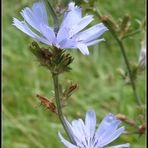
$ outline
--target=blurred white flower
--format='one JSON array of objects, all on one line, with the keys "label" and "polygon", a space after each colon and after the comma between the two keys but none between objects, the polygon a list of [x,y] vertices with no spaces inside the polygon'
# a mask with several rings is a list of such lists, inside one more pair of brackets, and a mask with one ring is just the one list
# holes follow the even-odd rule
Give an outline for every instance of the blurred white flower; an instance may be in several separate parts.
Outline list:
[{"label": "blurred white flower", "polygon": [[138,67],[141,69],[144,69],[146,65],[146,57],[147,59],[146,54],[146,44],[145,40],[141,42],[143,43],[142,44],[139,57]]}]

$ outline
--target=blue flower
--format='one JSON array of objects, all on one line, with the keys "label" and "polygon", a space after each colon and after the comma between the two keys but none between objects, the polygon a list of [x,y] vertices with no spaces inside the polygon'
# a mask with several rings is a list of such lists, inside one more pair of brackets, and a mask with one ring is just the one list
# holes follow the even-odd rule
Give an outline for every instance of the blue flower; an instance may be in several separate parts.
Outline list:
[{"label": "blue flower", "polygon": [[[73,144],[64,139],[60,133],[59,131],[58,134],[58,135],[60,139],[64,144],[66,147],[67,148],[103,148],[110,143],[119,137],[123,132],[125,128],[123,127],[118,128],[118,126],[121,122],[121,121],[116,119],[114,115],[110,113],[105,117],[99,126],[97,130],[95,130],[96,124],[96,116],[94,111],[91,110],[86,113],[85,121],[84,123],[82,119],[74,120],[71,125],[65,118],[67,124],[69,127],[71,131],[72,136],[76,143],[76,145]],[[107,147],[110,148],[120,148],[129,147],[129,146],[128,142],[127,144],[123,144],[114,146]]]},{"label": "blue flower", "polygon": [[[105,40],[103,38],[101,39],[97,39],[98,37],[108,30],[103,24],[104,23],[97,24],[92,27],[88,28],[90,29],[83,30],[93,19],[93,15],[87,15],[83,17],[82,18],[82,13],[81,8],[77,7],[73,2],[69,3],[69,5],[68,10],[64,13],[64,18],[57,34],[57,36],[55,33],[53,28],[49,26],[48,21],[48,19],[45,7],[43,3],[44,2],[37,2],[33,4],[32,9],[28,8],[29,7],[24,8],[21,12],[21,14],[24,19],[24,21],[19,21],[18,19],[14,18],[13,19],[13,25],[31,37],[39,41],[48,45],[56,46],[56,47],[61,49],[68,48],[76,49],[77,48],[85,55],[89,55],[88,46],[90,46]],[[32,29],[36,30],[36,34],[33,30]]]}]

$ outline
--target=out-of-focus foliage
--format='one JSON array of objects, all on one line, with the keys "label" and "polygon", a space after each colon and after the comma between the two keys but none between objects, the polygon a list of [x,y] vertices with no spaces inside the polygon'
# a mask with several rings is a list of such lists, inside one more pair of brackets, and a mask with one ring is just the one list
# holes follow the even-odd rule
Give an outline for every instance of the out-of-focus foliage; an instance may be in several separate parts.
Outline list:
[{"label": "out-of-focus foliage", "polygon": [[[29,50],[29,45],[33,40],[12,26],[12,17],[20,18],[20,11],[27,6],[32,6],[33,0],[7,0],[2,2],[3,10],[2,16],[3,26],[3,45],[2,52],[3,56],[2,79],[3,83],[2,92],[3,98],[2,102],[3,118],[3,147],[6,148],[59,148],[64,148],[57,136],[57,131],[60,130],[62,131],[62,127],[56,115],[47,110],[46,112],[42,106],[39,107],[39,101],[36,97],[36,93],[51,98],[53,97],[53,88],[51,76],[47,70],[40,66],[36,59]],[[89,48],[90,54],[89,56],[83,56],[78,50],[67,50],[74,57],[74,61],[71,66],[72,70],[71,72],[63,74],[60,78],[62,84],[66,87],[69,80],[79,84],[79,88],[67,101],[67,105],[63,110],[69,121],[79,117],[83,118],[87,109],[95,109],[97,116],[97,121],[101,121],[105,115],[111,112],[115,114],[124,114],[128,119],[133,120],[140,126],[144,123],[146,85],[145,70],[136,77],[136,82],[137,90],[141,99],[143,108],[138,107],[137,105],[130,85],[127,85],[118,71],[118,69],[127,70],[118,46],[114,39],[108,31],[105,34],[106,41],[104,42]],[[132,0],[125,1],[121,0],[116,1],[114,0],[90,0],[92,1],[84,0],[80,1],[76,0],[76,4],[82,6],[84,14],[88,13],[92,14],[95,10],[91,9],[96,7],[100,10],[102,15],[107,15],[112,17],[116,22],[120,22],[124,15],[125,14],[129,14],[131,23],[129,27],[133,30],[139,29],[139,21],[142,22],[145,18],[145,1],[143,0],[138,1]],[[143,37],[143,33],[139,32],[133,36],[124,39],[127,55],[131,65],[137,64],[141,47],[141,41]],[[140,136],[136,134],[122,135],[118,141],[113,143],[121,143],[129,142],[133,148],[141,148],[145,147],[145,135]],[[61,19],[66,6],[69,1],[67,0],[51,0],[52,4],[56,9],[59,18]],[[128,132],[135,132],[135,128],[124,122],[123,122]],[[98,16],[94,16],[94,23],[100,23]],[[53,22],[49,19],[51,23]]]}]

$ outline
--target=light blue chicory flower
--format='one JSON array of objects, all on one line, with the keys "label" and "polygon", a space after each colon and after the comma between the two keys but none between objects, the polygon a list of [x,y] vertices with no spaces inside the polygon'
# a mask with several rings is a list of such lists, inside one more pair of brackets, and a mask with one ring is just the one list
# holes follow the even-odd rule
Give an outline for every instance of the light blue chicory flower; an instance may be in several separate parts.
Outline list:
[{"label": "light blue chicory flower", "polygon": [[[24,21],[20,21],[18,20],[19,19],[13,18],[13,25],[31,37],[39,41],[48,45],[52,45],[57,47],[58,48],[62,49],[67,48],[74,48],[72,49],[78,48],[84,55],[88,55],[89,53],[87,46],[90,46],[98,43],[102,41],[104,41],[104,39],[96,39],[106,31],[108,30],[102,23],[94,25],[94,26],[82,31],[93,19],[93,15],[87,15],[84,17],[82,17],[82,13],[81,8],[77,7],[73,2],[69,3],[68,11],[65,12],[64,17],[64,18],[57,34],[57,36],[55,33],[53,28],[49,26],[48,21],[48,19],[45,7],[43,3],[44,2],[37,2],[33,4],[32,9],[28,8],[29,7],[24,8],[21,12],[21,14],[24,19]],[[36,30],[38,34],[32,31],[31,27]]]},{"label": "light blue chicory flower", "polygon": [[[60,139],[64,144],[66,147],[67,148],[103,148],[110,143],[119,137],[123,132],[125,128],[123,126],[119,128],[118,129],[118,125],[122,122],[121,121],[116,119],[116,117],[112,114],[111,113],[106,116],[103,120],[99,126],[97,130],[95,130],[96,124],[96,116],[94,111],[92,110],[91,110],[86,113],[85,122],[85,124],[82,119],[74,120],[71,125],[65,118],[65,120],[70,129],[72,136],[76,143],[76,145],[73,144],[64,139],[60,133],[59,131],[58,134],[58,135]],[[129,147],[129,146],[128,142],[127,144],[123,144],[114,146],[107,147],[110,148],[120,148]]]}]

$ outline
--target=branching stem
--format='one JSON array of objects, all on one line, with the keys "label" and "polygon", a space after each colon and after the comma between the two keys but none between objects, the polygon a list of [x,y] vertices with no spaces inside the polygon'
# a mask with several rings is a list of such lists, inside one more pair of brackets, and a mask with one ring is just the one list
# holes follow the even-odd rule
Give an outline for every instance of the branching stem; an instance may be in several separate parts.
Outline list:
[{"label": "branching stem", "polygon": [[[117,42],[119,46],[124,59],[125,63],[127,67],[128,73],[130,78],[131,84],[135,98],[138,105],[141,105],[141,101],[137,93],[135,82],[132,76],[132,73],[128,59],[125,51],[125,48],[121,39],[117,36],[116,32],[113,28],[108,21],[104,21],[106,22],[103,22],[110,31],[110,32],[114,38]],[[100,19],[103,17],[101,16],[99,11],[97,10],[96,12]]]}]

